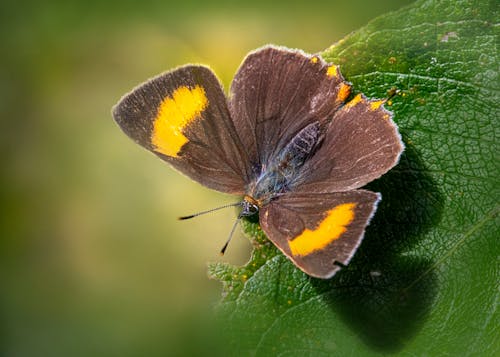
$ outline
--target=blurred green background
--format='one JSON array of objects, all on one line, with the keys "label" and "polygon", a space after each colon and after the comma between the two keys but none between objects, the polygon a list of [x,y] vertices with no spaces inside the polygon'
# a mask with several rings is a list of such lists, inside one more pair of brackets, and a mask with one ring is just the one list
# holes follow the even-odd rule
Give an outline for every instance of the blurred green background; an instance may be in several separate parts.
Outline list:
[{"label": "blurred green background", "polygon": [[[236,217],[233,209],[179,223],[175,217],[231,202],[236,199],[206,189],[175,172],[161,161],[129,140],[112,121],[110,110],[119,98],[137,84],[158,73],[189,62],[205,63],[213,68],[227,88],[239,64],[247,52],[270,42],[315,53],[323,50],[376,16],[409,4],[410,0],[348,1],[254,1],[248,4],[229,1],[70,1],[45,2],[27,1],[3,1],[0,6],[0,136],[1,158],[0,271],[1,275],[0,318],[0,354],[7,356],[158,356],[194,353],[206,354],[210,345],[210,313],[220,294],[219,283],[206,279],[206,262],[222,259],[217,255]],[[223,261],[242,265],[248,259],[251,247],[239,232],[234,238]]]}]

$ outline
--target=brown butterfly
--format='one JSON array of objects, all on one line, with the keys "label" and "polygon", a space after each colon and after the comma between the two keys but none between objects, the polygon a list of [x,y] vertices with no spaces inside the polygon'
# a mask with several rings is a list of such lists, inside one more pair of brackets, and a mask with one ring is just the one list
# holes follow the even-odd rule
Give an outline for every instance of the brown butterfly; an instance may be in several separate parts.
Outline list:
[{"label": "brown butterfly", "polygon": [[352,86],[344,80],[337,66],[326,62],[317,56],[281,47],[266,46],[248,54],[232,82],[229,97],[225,95],[219,80],[207,66],[187,65],[162,74],[144,83],[122,98],[113,110],[113,116],[123,131],[136,142],[169,163],[175,168],[206,187],[223,192],[244,196],[240,217],[258,214],[260,225],[271,241],[300,269],[313,277],[328,278],[349,262],[363,238],[365,229],[376,209],[380,194],[358,188],[382,175],[396,165],[404,148],[398,129],[392,118],[392,113],[383,108],[384,100],[368,100],[361,94],[348,101]]}]

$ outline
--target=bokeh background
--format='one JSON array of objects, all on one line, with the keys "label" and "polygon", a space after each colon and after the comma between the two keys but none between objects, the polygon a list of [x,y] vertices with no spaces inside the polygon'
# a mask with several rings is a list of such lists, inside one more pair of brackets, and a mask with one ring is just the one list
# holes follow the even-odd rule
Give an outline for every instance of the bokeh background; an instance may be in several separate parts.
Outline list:
[{"label": "bokeh background", "polygon": [[[235,211],[230,209],[189,221],[178,222],[175,217],[232,202],[236,199],[206,189],[175,172],[161,161],[129,140],[112,121],[110,110],[119,98],[137,84],[158,73],[189,62],[210,64],[227,88],[239,64],[247,52],[270,42],[315,53],[323,50],[376,16],[409,4],[410,0],[348,1],[314,1],[292,2],[282,0],[242,2],[216,0],[208,1],[108,1],[90,0],[44,1],[3,0],[0,5],[0,137],[1,159],[0,192],[0,355],[7,356],[159,356],[190,354],[209,354],[213,337],[210,312],[220,295],[220,285],[206,277],[206,262],[220,260],[218,253],[235,219]],[[238,232],[222,261],[243,265],[252,250],[247,240]]]}]

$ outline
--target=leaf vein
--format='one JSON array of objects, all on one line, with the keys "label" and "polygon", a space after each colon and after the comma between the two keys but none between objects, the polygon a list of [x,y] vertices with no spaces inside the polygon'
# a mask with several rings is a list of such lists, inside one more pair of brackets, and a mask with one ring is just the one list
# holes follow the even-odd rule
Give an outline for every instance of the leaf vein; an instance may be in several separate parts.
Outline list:
[{"label": "leaf vein", "polygon": [[475,89],[485,92],[492,92],[496,93],[500,91],[497,88],[483,87],[477,85],[465,82],[460,80],[449,78],[428,76],[416,74],[411,73],[411,74],[402,73],[394,72],[374,71],[368,73],[350,76],[350,79],[362,78],[376,76],[384,75],[397,77],[411,79],[416,79],[428,81],[435,81],[438,85],[440,81],[445,82],[456,85],[460,85],[465,87],[469,87]]},{"label": "leaf vein", "polygon": [[423,278],[438,267],[440,265],[454,253],[464,242],[478,230],[488,222],[496,217],[500,208],[500,206],[496,206],[482,219],[475,224],[471,226],[455,244],[443,255],[433,264],[425,271],[408,285],[408,286],[402,290],[406,291],[410,289]]}]

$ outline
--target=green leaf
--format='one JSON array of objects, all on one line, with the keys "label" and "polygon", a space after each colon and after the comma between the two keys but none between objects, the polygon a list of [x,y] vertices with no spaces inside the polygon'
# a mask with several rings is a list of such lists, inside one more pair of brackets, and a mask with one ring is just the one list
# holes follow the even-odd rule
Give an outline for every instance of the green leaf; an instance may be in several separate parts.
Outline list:
[{"label": "green leaf", "polygon": [[493,1],[448,1],[427,0],[379,18],[322,53],[326,60],[340,65],[343,75],[353,83],[355,89],[370,97],[384,98],[392,88],[400,90],[387,107],[393,111],[407,148],[398,166],[367,188],[382,193],[383,199],[360,248],[351,263],[330,281],[310,278],[297,269],[267,241],[256,223],[245,222],[245,230],[256,245],[248,266],[240,268],[217,264],[210,266],[210,274],[224,283],[224,297],[217,311],[227,333],[226,341],[232,352],[247,355],[374,355],[398,352],[410,355],[499,355],[499,315],[497,310],[499,273],[499,162],[498,158],[499,126],[498,23],[498,4]]}]

